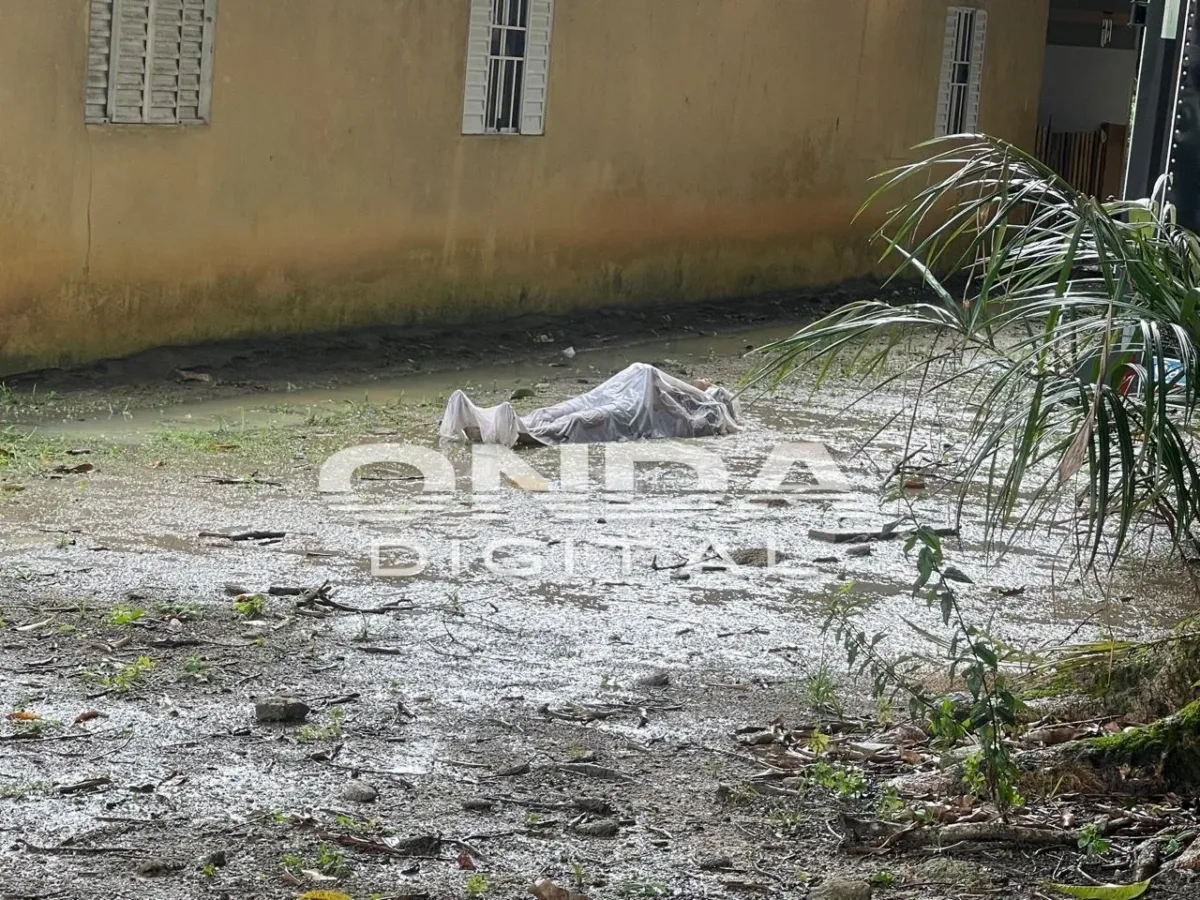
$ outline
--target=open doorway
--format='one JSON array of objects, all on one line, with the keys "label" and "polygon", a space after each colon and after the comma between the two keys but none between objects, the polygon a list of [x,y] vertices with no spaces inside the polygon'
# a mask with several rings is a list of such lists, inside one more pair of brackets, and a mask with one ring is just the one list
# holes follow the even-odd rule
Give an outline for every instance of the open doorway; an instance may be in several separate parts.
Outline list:
[{"label": "open doorway", "polygon": [[1127,0],[1051,0],[1036,149],[1037,156],[1079,189],[1102,200],[1121,196],[1131,107],[1138,62],[1138,29],[1130,25],[1130,6]]}]

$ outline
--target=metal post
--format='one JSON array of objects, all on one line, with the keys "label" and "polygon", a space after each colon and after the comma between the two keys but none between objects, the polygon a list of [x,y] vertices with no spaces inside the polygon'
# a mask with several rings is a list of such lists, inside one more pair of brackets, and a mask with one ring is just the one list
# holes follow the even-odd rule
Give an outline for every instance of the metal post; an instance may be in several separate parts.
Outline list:
[{"label": "metal post", "polygon": [[1181,14],[1176,93],[1171,106],[1172,132],[1168,169],[1172,177],[1171,201],[1175,205],[1177,222],[1195,232],[1200,231],[1200,55],[1197,51],[1200,37],[1197,33],[1197,0],[1188,0],[1181,4]]},{"label": "metal post", "polygon": [[1141,48],[1123,195],[1129,200],[1147,196],[1153,183],[1161,169],[1156,170],[1155,159],[1156,134],[1159,129],[1164,48],[1164,43],[1159,37],[1164,19],[1164,0],[1154,0],[1146,14],[1146,20],[1140,36]]}]

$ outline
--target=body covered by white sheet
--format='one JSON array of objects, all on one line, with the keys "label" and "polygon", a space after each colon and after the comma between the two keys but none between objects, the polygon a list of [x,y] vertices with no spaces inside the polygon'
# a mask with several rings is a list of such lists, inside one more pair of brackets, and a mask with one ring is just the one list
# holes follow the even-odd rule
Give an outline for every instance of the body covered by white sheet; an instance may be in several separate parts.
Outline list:
[{"label": "body covered by white sheet", "polygon": [[440,426],[440,437],[512,446],[523,441],[545,444],[600,442],[701,437],[739,432],[739,407],[731,392],[717,385],[703,390],[645,363],[634,363],[587,393],[519,417],[509,402],[488,408],[477,407],[460,389],[450,397]]}]

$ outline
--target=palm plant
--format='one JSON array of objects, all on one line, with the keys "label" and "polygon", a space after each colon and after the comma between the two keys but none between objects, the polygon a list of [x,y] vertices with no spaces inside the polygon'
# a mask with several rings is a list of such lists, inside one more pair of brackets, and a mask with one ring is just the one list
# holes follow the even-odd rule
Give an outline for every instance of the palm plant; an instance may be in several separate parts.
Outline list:
[{"label": "palm plant", "polygon": [[[752,378],[772,385],[803,373],[818,385],[837,368],[876,377],[874,391],[918,368],[924,384],[911,412],[914,417],[938,390],[953,384],[969,388],[974,407],[964,452],[954,464],[959,516],[970,492],[982,493],[989,544],[1008,530],[1067,518],[1083,565],[1093,567],[1105,549],[1115,558],[1141,526],[1162,524],[1177,546],[1188,539],[1200,509],[1200,472],[1192,426],[1200,380],[1199,334],[1200,242],[1175,222],[1161,183],[1149,201],[1103,203],[1073,188],[1046,165],[1007,142],[983,136],[960,136],[925,144],[926,157],[885,174],[864,208],[898,192],[902,199],[886,215],[878,236],[901,260],[899,271],[915,271],[930,289],[928,299],[896,306],[878,300],[855,302],[758,351],[765,356]],[[917,363],[883,369],[903,337],[916,334],[922,341]]]}]

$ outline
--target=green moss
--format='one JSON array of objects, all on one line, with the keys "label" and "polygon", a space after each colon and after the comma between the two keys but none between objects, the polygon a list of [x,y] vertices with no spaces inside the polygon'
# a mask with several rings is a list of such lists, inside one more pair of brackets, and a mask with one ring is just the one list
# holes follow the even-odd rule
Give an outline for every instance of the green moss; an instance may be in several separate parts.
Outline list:
[{"label": "green moss", "polygon": [[1200,781],[1200,699],[1187,705],[1174,714],[1142,727],[1129,729],[1121,733],[1094,738],[1086,741],[1093,763],[1104,766],[1128,766],[1160,772],[1174,787],[1194,785]]},{"label": "green moss", "polygon": [[1200,615],[1182,620],[1165,638],[1146,643],[1118,641],[1104,642],[1071,648],[1055,661],[1052,671],[1024,685],[1024,697],[1053,696],[1076,693],[1101,701],[1108,712],[1146,719],[1168,716],[1193,699],[1193,686],[1200,678]]}]

